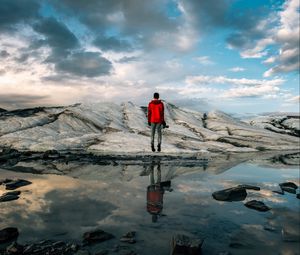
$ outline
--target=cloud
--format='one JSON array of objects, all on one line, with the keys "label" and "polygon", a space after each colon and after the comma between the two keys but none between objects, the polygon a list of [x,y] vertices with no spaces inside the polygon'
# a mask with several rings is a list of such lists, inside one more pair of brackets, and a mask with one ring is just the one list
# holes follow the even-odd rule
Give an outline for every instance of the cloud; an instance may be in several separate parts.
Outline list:
[{"label": "cloud", "polygon": [[0,94],[0,107],[6,109],[17,108],[21,108],[34,106],[38,103],[47,98],[47,96],[37,95],[23,94],[9,93],[7,94]]},{"label": "cloud", "polygon": [[72,54],[66,58],[58,62],[55,67],[56,67],[57,71],[62,71],[79,76],[94,77],[111,74],[112,67],[112,63],[108,60],[106,58],[102,57],[100,53],[94,52],[80,52]]},{"label": "cloud", "polygon": [[246,70],[245,68],[241,67],[235,67],[228,69],[229,71],[234,72],[242,72]]},{"label": "cloud", "polygon": [[5,58],[11,55],[5,50],[1,50],[0,52],[0,56],[1,58]]},{"label": "cloud", "polygon": [[214,65],[215,63],[211,60],[209,56],[203,56],[195,58],[197,62],[198,62],[202,65]]},{"label": "cloud", "polygon": [[31,0],[25,0],[27,1],[19,0],[2,0],[0,6],[0,30],[6,30],[10,31],[10,30],[14,29],[15,25],[19,23],[27,23],[35,20],[39,15],[38,16],[39,5],[39,1]]},{"label": "cloud", "polygon": [[300,102],[300,95],[296,95],[298,96],[294,96],[286,100],[289,104],[290,103],[299,104]]},{"label": "cloud", "polygon": [[56,57],[60,59],[60,58],[68,54],[70,50],[77,48],[79,46],[79,42],[75,35],[66,27],[66,25],[60,22],[53,18],[46,18],[34,26],[35,31],[41,34],[45,37],[44,44],[49,46],[52,50],[52,55],[48,61],[57,61]]},{"label": "cloud", "polygon": [[132,51],[133,49],[132,45],[126,40],[117,38],[117,37],[112,36],[108,37],[105,37],[101,35],[96,38],[94,42],[94,45],[98,46],[101,49],[105,51],[110,50],[118,52],[121,52]]}]

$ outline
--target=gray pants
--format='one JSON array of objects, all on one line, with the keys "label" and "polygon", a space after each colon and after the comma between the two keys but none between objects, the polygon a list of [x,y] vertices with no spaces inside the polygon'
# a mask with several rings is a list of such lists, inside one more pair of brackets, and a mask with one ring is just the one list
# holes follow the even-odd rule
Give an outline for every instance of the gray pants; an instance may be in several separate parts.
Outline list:
[{"label": "gray pants", "polygon": [[151,145],[154,145],[154,140],[156,129],[157,131],[157,136],[158,134],[157,140],[159,145],[161,144],[162,138],[162,124],[160,123],[151,123]]}]

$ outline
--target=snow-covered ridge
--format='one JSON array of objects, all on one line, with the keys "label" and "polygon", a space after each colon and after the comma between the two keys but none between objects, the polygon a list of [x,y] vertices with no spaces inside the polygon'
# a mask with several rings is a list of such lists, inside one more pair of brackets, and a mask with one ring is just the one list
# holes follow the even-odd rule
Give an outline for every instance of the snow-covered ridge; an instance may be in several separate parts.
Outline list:
[{"label": "snow-covered ridge", "polygon": [[[44,107],[12,111],[4,111],[0,113],[0,147],[12,147],[20,150],[43,151],[52,149],[59,150],[89,150],[107,153],[115,152],[126,153],[150,153],[150,130],[147,124],[146,108],[138,106],[130,102],[119,104],[112,103],[80,104],[64,107]],[[163,152],[167,153],[198,152],[220,152],[231,151],[235,152],[265,150],[285,150],[298,149],[299,138],[294,130],[299,130],[299,118],[288,118],[282,121],[284,125],[279,129],[286,132],[279,132],[273,128],[268,128],[256,120],[246,123],[221,112],[215,111],[206,113],[191,111],[179,108],[169,103],[165,103],[165,118],[170,128],[163,130]],[[263,116],[264,119],[275,118]]]}]

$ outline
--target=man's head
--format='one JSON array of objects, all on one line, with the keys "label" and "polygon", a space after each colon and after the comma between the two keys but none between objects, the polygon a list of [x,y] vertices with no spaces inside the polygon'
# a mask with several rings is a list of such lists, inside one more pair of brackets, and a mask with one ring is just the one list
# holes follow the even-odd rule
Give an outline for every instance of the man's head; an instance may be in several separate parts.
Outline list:
[{"label": "man's head", "polygon": [[153,99],[159,99],[159,93],[155,92],[153,97],[155,98]]}]

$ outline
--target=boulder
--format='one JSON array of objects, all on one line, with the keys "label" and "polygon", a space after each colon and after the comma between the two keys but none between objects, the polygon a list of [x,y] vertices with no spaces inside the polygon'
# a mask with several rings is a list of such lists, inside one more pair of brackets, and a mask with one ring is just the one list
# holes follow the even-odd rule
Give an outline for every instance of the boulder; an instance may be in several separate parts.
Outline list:
[{"label": "boulder", "polygon": [[8,193],[4,193],[1,197],[0,195],[0,202],[6,202],[14,200],[17,200],[19,198],[19,194],[21,193],[10,192],[6,192]]},{"label": "boulder", "polygon": [[180,234],[173,236],[171,246],[171,255],[186,255],[184,254],[193,255],[200,255],[201,253],[201,247],[203,243],[204,240],[202,239],[194,238],[184,235],[178,235]]},{"label": "boulder", "polygon": [[295,183],[291,182],[283,182],[285,183],[281,183],[278,185],[282,188],[283,187],[287,187],[295,189],[299,188],[298,187]]},{"label": "boulder", "polygon": [[263,212],[268,211],[271,209],[272,208],[270,208],[263,203],[263,202],[255,200],[251,200],[251,201],[246,202],[244,205],[249,208],[252,209]]},{"label": "boulder", "polygon": [[247,190],[247,189],[250,190],[254,190],[259,191],[260,189],[260,187],[252,185],[244,184],[238,185],[239,188],[243,188]]},{"label": "boulder", "polygon": [[296,194],[296,189],[295,189],[291,187],[286,186],[282,186],[281,188],[283,192],[284,192],[284,191],[289,193]]},{"label": "boulder", "polygon": [[103,242],[111,239],[114,238],[114,235],[111,234],[104,231],[100,229],[96,230],[84,233],[83,237],[84,241],[85,242],[89,244],[92,243],[99,242]]},{"label": "boulder", "polygon": [[272,191],[272,192],[277,194],[284,195],[284,191],[283,190],[279,191],[275,190],[276,191]]},{"label": "boulder", "polygon": [[214,199],[221,201],[242,201],[247,197],[247,193],[245,188],[239,187],[232,187],[234,188],[230,188],[214,192],[212,195]]},{"label": "boulder", "polygon": [[13,227],[7,227],[9,228],[5,228],[1,230],[0,231],[0,243],[5,243],[12,240],[17,238],[19,234],[18,229]]},{"label": "boulder", "polygon": [[23,253],[24,247],[16,242],[14,242],[6,248],[6,250],[7,254],[12,255],[18,255]]},{"label": "boulder", "polygon": [[32,182],[22,179],[16,179],[18,180],[14,180],[5,184],[7,190],[13,190],[18,188],[24,186],[32,184]]},{"label": "boulder", "polygon": [[299,192],[296,196],[299,200],[300,198],[300,194]]}]

